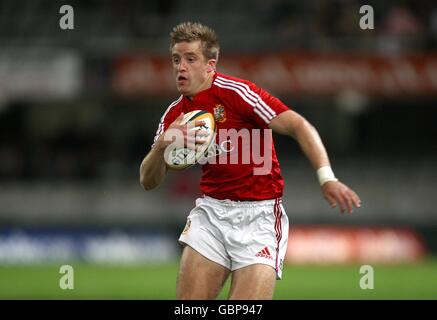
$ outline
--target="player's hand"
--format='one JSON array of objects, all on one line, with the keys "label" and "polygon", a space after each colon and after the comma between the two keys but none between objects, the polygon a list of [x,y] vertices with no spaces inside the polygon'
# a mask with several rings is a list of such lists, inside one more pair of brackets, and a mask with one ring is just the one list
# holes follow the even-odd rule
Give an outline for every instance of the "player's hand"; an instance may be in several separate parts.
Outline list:
[{"label": "player's hand", "polygon": [[[181,113],[170,125],[167,130],[176,130],[183,135],[184,146],[193,146],[207,142],[204,136],[205,132],[200,129],[200,127],[206,124],[204,120],[197,120],[193,123],[185,124],[183,120],[184,114],[185,113]],[[165,140],[164,138],[165,134],[162,134],[158,142],[161,148],[164,149],[174,141],[177,139],[174,135],[172,140]]]},{"label": "player's hand", "polygon": [[321,189],[324,197],[329,203],[332,208],[339,206],[342,215],[347,209],[349,213],[353,213],[353,208],[359,208],[361,205],[361,201],[357,194],[354,191],[344,184],[338,181],[328,181],[322,185]]}]

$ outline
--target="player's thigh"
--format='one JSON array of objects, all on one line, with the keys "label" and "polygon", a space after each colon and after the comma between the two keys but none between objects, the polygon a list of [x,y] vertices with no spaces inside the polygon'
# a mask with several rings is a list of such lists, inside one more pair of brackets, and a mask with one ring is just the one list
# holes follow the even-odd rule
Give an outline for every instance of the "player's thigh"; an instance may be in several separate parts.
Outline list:
[{"label": "player's thigh", "polygon": [[189,246],[187,244],[183,249],[178,276],[177,287],[177,299],[215,299],[220,292],[230,272],[230,270],[219,264],[208,259]]},{"label": "player's thigh", "polygon": [[252,299],[268,300],[273,298],[276,280],[276,272],[274,268],[265,264],[254,264],[234,271],[233,270],[231,287],[229,295],[229,299],[235,299],[239,300]]}]

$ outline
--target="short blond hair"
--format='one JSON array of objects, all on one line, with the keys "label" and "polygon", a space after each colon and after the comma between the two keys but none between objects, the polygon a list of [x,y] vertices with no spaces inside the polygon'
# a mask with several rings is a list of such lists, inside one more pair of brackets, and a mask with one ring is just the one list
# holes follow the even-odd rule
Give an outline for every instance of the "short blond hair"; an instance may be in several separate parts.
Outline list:
[{"label": "short blond hair", "polygon": [[217,36],[214,30],[200,23],[196,22],[183,22],[174,27],[170,35],[171,40],[170,47],[170,51],[176,43],[185,42],[190,42],[200,40],[201,42],[203,54],[206,59],[213,59],[218,60],[220,47]]}]

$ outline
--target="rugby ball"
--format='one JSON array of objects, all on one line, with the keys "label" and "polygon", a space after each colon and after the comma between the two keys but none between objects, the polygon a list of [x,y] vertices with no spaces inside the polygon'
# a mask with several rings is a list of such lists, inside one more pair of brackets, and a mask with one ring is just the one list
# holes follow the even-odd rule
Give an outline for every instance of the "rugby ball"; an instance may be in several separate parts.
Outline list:
[{"label": "rugby ball", "polygon": [[[184,115],[183,119],[183,123],[189,125],[189,134],[195,134],[200,131],[202,132],[202,137],[206,139],[206,143],[196,145],[195,148],[189,148],[188,146],[171,148],[165,152],[164,157],[168,167],[175,170],[182,170],[194,165],[203,157],[214,140],[216,128],[214,117],[212,114],[204,110],[194,110]],[[194,126],[196,120],[201,120],[206,123],[202,126]],[[190,129],[190,122],[192,126]]]}]

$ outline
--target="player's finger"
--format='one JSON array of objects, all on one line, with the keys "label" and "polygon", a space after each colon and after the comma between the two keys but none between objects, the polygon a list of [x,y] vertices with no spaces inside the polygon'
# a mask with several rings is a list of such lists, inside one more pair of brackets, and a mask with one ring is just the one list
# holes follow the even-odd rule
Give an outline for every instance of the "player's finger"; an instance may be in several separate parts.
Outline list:
[{"label": "player's finger", "polygon": [[203,137],[209,136],[208,135],[208,131],[201,129],[197,131],[196,132],[196,136]]},{"label": "player's finger", "polygon": [[336,202],[335,198],[328,194],[326,194],[325,197],[328,202],[332,208],[335,208],[337,205],[337,200]]},{"label": "player's finger", "polygon": [[175,121],[180,122],[178,123],[182,123],[183,118],[184,116],[184,112],[180,112],[182,113],[177,117]]},{"label": "player's finger", "polygon": [[348,210],[349,213],[352,213],[353,211],[353,201],[350,193],[348,192],[346,192],[343,197],[344,197]]},{"label": "player's finger", "polygon": [[361,206],[361,200],[357,194],[353,191],[351,189],[352,199],[354,204],[356,208],[362,207]]},{"label": "player's finger", "polygon": [[340,212],[343,214],[345,211],[346,206],[345,199],[341,196],[343,195],[339,194],[336,197],[336,199],[340,206]]},{"label": "player's finger", "polygon": [[196,135],[187,135],[186,140],[187,146],[195,147],[193,146],[197,144],[202,144],[206,143],[207,140],[206,137],[204,137]]},{"label": "player's finger", "polygon": [[206,125],[206,122],[203,120],[196,120],[195,122],[195,126],[198,127],[198,126],[202,126]]},{"label": "player's finger", "polygon": [[196,143],[196,137],[193,135],[188,135],[186,138],[186,146],[190,148],[194,148],[194,147]]},{"label": "player's finger", "polygon": [[201,137],[196,137],[195,139],[195,143],[198,144],[202,144],[206,143],[206,139]]}]

